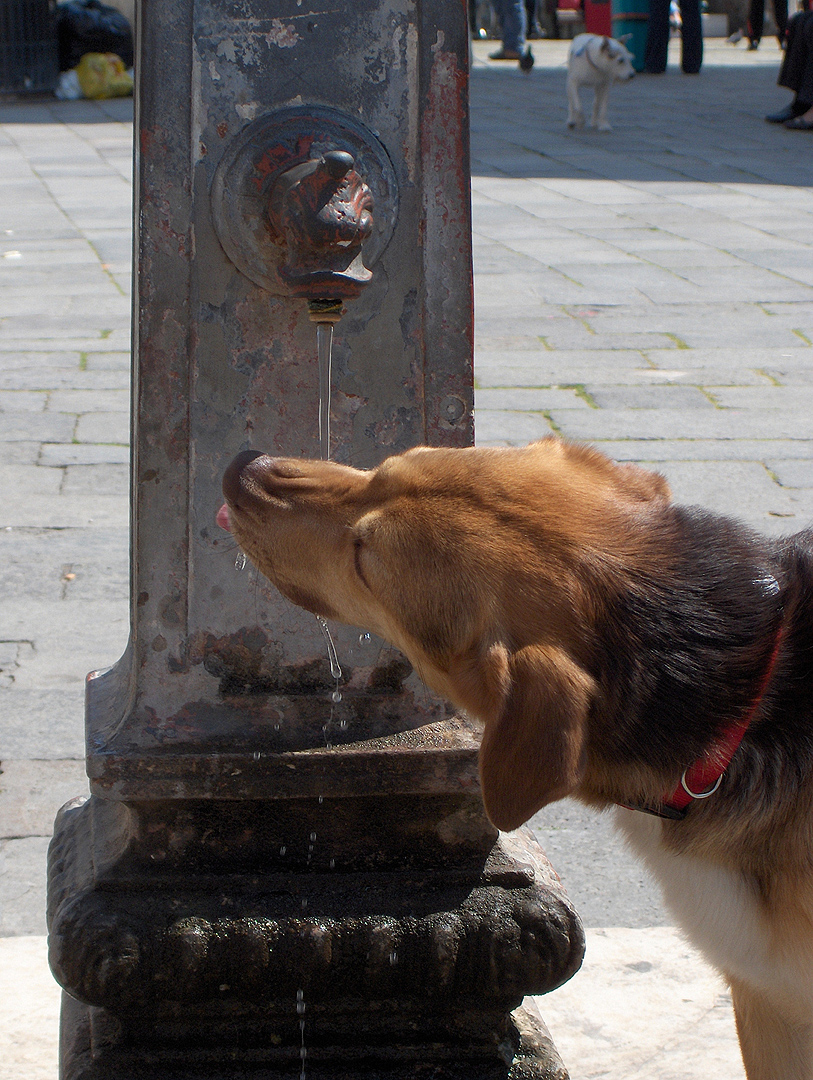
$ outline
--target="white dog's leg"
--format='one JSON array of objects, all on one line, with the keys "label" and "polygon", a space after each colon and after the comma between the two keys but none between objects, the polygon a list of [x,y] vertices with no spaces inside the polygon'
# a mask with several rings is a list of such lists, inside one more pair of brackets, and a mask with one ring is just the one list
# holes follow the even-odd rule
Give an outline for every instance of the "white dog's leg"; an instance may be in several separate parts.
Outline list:
[{"label": "white dog's leg", "polygon": [[567,82],[568,112],[567,126],[571,128],[584,126],[584,116],[580,100],[578,85],[575,78],[569,76]]},{"label": "white dog's leg", "polygon": [[610,85],[609,81],[597,85],[595,91],[595,98],[593,111],[592,126],[601,131],[606,131],[611,130],[611,126],[607,120],[607,108]]}]

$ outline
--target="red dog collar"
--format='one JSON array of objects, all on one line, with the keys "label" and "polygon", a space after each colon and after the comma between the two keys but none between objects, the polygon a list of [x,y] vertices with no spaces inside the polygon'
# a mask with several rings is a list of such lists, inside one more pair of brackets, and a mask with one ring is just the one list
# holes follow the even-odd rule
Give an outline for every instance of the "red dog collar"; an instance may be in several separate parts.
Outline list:
[{"label": "red dog collar", "polygon": [[716,792],[728,767],[756,713],[771,679],[784,635],[784,624],[780,624],[775,637],[771,655],[754,699],[744,718],[728,726],[721,736],[705,755],[685,770],[675,791],[656,806],[622,804],[628,808],[675,820],[682,820],[691,801],[706,799]]}]

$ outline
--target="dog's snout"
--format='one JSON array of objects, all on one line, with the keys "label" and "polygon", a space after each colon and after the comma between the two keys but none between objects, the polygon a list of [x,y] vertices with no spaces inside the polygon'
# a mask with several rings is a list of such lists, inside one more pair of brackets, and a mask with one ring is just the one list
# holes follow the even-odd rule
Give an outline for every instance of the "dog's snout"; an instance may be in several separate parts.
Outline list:
[{"label": "dog's snout", "polygon": [[229,504],[236,505],[244,488],[246,474],[254,462],[268,457],[259,451],[247,450],[238,454],[225,470],[222,482],[223,494]]}]

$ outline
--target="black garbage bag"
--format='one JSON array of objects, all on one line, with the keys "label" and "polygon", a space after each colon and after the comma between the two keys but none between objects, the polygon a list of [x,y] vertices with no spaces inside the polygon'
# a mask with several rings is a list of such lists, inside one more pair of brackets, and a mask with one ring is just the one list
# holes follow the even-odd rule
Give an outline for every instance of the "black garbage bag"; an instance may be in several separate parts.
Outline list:
[{"label": "black garbage bag", "polygon": [[76,67],[83,54],[91,52],[116,53],[129,69],[133,63],[133,34],[128,20],[118,10],[97,0],[69,0],[56,6],[56,17],[60,72]]}]

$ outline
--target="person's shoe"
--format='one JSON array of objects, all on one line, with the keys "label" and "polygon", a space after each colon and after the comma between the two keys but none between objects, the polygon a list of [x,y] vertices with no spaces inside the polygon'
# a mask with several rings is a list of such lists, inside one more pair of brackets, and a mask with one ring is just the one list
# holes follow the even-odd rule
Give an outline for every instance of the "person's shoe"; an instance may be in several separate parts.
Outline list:
[{"label": "person's shoe", "polygon": [[765,116],[765,121],[769,123],[778,124],[784,124],[788,121],[794,119],[807,109],[799,110],[794,102],[789,105],[775,113],[769,114]]},{"label": "person's shoe", "polygon": [[759,41],[754,39],[750,39],[748,46],[748,51],[756,51],[759,47]]},{"label": "person's shoe", "polygon": [[519,58],[519,68],[524,72],[528,72],[534,67],[534,57],[529,47],[527,48],[524,54]]},{"label": "person's shoe", "polygon": [[535,25],[531,25],[528,29],[526,34],[526,38],[532,40],[540,40],[543,36],[542,32],[539,26]]},{"label": "person's shoe", "polygon": [[495,61],[506,60],[517,61],[521,59],[521,54],[517,51],[502,48],[499,51],[489,54],[488,58]]},{"label": "person's shoe", "polygon": [[813,131],[813,120],[805,120],[802,116],[798,116],[785,122],[784,127],[792,130]]}]

